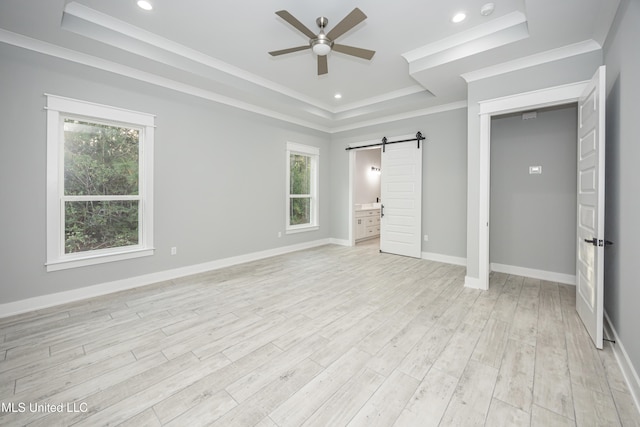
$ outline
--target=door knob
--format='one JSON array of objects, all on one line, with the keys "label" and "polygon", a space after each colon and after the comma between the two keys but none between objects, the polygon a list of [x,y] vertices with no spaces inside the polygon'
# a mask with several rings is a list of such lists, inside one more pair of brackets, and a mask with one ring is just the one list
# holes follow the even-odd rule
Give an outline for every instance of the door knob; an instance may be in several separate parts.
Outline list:
[{"label": "door knob", "polygon": [[585,239],[583,240],[587,243],[590,243],[595,246],[599,245],[598,244],[598,242],[596,238],[595,237],[591,239]]},{"label": "door knob", "polygon": [[599,246],[602,247],[611,245],[615,244],[613,242],[606,240],[599,240],[595,237],[591,239],[584,239],[585,242],[590,243],[595,246]]}]

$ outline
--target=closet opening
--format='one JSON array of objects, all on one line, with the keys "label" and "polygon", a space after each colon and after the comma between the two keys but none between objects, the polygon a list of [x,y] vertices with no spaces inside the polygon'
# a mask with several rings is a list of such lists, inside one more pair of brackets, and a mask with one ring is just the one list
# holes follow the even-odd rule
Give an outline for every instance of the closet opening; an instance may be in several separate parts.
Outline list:
[{"label": "closet opening", "polygon": [[491,271],[500,272],[562,283],[575,284],[576,276],[577,174],[577,103],[562,105],[495,116],[491,117],[489,262]]}]

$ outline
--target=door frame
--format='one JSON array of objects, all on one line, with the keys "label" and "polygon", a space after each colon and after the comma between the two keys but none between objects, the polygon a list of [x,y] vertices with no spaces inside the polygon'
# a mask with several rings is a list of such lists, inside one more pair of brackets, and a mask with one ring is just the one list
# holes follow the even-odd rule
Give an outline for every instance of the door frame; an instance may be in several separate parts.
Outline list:
[{"label": "door frame", "polygon": [[478,283],[473,283],[473,287],[485,290],[489,290],[490,256],[489,252],[490,236],[489,228],[490,220],[490,168],[491,120],[493,116],[567,104],[577,102],[589,81],[582,81],[569,84],[482,101],[479,102],[480,131],[479,156],[479,213],[478,217],[479,243],[478,258],[479,274]]}]

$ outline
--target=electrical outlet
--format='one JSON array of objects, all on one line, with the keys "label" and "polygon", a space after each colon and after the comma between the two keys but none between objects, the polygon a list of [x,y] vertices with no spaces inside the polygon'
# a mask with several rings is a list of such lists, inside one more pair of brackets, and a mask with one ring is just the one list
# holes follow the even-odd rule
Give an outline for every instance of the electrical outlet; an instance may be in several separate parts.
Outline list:
[{"label": "electrical outlet", "polygon": [[281,238],[282,236],[282,232],[278,232],[277,235],[278,238]]},{"label": "electrical outlet", "polygon": [[171,247],[171,255],[176,255],[177,253],[177,247]]},{"label": "electrical outlet", "polygon": [[424,241],[428,241],[429,239],[428,235],[424,235]]}]

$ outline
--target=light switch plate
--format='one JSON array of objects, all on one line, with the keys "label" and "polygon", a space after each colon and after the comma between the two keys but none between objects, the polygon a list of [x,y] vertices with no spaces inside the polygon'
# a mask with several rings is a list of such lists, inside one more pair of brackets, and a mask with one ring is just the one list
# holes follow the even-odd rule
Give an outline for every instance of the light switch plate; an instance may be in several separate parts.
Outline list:
[{"label": "light switch plate", "polygon": [[542,172],[542,166],[530,166],[529,169],[529,174],[541,174]]}]

